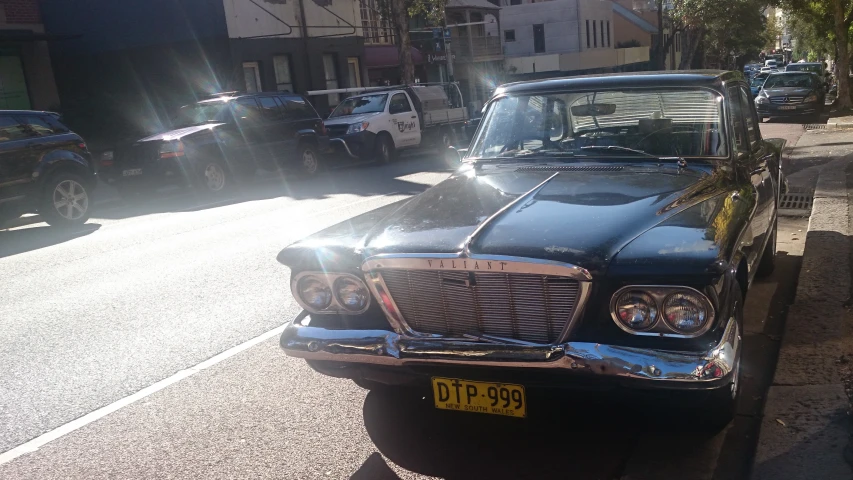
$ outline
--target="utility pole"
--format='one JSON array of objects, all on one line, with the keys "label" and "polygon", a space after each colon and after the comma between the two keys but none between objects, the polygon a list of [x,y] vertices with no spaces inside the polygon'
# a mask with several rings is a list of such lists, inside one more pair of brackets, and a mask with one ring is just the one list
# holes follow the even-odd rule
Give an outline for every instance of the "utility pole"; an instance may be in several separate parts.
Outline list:
[{"label": "utility pole", "polygon": [[453,60],[452,55],[450,44],[447,40],[446,31],[450,29],[448,29],[447,25],[446,10],[444,13],[444,27],[442,30],[442,39],[447,59],[446,63],[447,67],[447,71],[449,82],[454,82]]}]

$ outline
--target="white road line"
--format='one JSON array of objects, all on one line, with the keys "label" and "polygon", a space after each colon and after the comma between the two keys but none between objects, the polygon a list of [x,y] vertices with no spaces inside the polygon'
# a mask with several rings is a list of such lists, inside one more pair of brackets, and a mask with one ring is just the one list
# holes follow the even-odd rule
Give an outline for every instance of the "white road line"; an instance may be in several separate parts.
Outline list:
[{"label": "white road line", "polygon": [[12,449],[0,454],[0,465],[7,463],[23,455],[34,452],[47,444],[79,429],[127,406],[132,404],[229,358],[283,332],[286,325],[278,327],[222,352],[190,368],[178,372],[137,392],[58,427]]}]

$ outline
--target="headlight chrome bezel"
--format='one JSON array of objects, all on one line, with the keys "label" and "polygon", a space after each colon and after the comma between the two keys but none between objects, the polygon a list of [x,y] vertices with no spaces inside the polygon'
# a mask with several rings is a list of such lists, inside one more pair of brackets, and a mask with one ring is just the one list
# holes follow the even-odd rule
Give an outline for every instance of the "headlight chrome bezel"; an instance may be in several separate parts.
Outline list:
[{"label": "headlight chrome bezel", "polygon": [[[716,310],[714,304],[707,295],[692,287],[680,286],[640,285],[627,285],[614,292],[610,300],[610,314],[613,321],[621,330],[632,335],[665,337],[672,338],[696,338],[708,332],[714,325],[716,318]],[[677,293],[694,295],[705,307],[707,312],[705,324],[694,332],[687,333],[676,329],[666,321],[664,307],[669,297]],[[616,304],[621,295],[630,291],[635,291],[644,293],[650,296],[655,303],[657,314],[655,321],[649,326],[640,330],[633,330],[618,319],[616,309]]]},{"label": "headlight chrome bezel", "polygon": [[[291,292],[294,298],[301,307],[313,314],[334,314],[357,315],[362,314],[370,308],[372,301],[372,294],[364,279],[352,274],[346,273],[335,273],[327,272],[305,271],[293,276],[291,280]],[[328,307],[324,309],[318,310],[307,304],[302,298],[299,289],[300,281],[307,277],[313,277],[325,283],[331,291],[331,301]],[[367,301],[365,307],[357,311],[348,309],[339,302],[337,293],[335,290],[335,283],[341,278],[345,278],[353,281],[359,284],[367,293]]]}]

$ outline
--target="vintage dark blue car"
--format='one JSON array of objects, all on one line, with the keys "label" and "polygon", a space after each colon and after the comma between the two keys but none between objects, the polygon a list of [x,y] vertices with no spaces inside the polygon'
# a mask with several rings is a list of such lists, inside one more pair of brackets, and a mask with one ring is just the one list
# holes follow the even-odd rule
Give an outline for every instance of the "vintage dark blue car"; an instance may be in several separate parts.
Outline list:
[{"label": "vintage dark blue car", "polygon": [[351,379],[367,389],[387,385],[409,385],[431,390],[436,408],[524,417],[537,406],[528,404],[528,391],[540,387],[580,388],[590,385],[641,390],[662,389],[698,396],[696,417],[717,423],[730,420],[739,391],[743,302],[753,278],[774,269],[777,205],[783,178],[780,165],[780,144],[763,139],[748,84],[738,72],[700,71],[636,73],[566,78],[508,84],[497,89],[458,170],[446,180],[418,196],[369,212],[309,237],[282,250],[277,259],[291,270],[291,292],[304,311],[285,327],[280,344],[288,355],[303,358],[319,373]]}]

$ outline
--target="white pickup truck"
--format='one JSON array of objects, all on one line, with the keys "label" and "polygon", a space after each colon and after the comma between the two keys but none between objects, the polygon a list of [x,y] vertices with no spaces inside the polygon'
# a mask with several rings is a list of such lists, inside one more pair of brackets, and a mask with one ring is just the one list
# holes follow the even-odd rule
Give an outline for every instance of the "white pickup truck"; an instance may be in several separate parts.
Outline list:
[{"label": "white pickup truck", "polygon": [[392,161],[400,150],[426,146],[444,149],[464,137],[463,128],[468,118],[467,111],[463,105],[461,93],[456,83],[424,84],[406,86],[308,91],[309,96],[337,93],[360,93],[343,100],[324,122],[330,139],[330,145],[336,152],[355,158],[366,160]]}]

